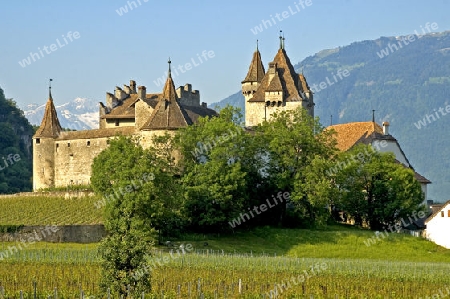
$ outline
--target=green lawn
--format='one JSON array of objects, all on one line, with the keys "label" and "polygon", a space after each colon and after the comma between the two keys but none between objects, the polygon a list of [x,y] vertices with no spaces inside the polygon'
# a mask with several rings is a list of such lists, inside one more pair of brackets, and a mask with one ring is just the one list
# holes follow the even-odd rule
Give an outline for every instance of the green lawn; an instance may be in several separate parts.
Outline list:
[{"label": "green lawn", "polygon": [[234,234],[218,236],[187,235],[177,240],[176,243],[185,242],[192,243],[196,249],[205,251],[209,249],[231,253],[246,253],[278,255],[282,255],[294,257],[317,258],[359,259],[382,260],[428,262],[450,262],[450,250],[444,248],[424,239],[414,237],[404,234],[391,233],[388,237],[384,238],[369,246],[364,242],[376,235],[374,232],[345,225],[332,225],[320,230],[298,229],[259,228],[247,231],[239,231]]},{"label": "green lawn", "polygon": [[[239,231],[234,234],[217,236],[193,234],[183,236],[172,240],[174,244],[189,243],[199,252],[247,253],[257,255],[267,254],[273,256],[283,256],[305,258],[366,259],[371,260],[425,262],[443,262],[450,263],[450,250],[446,249],[424,239],[402,234],[393,233],[374,244],[367,246],[364,241],[374,236],[374,232],[342,225],[333,225],[321,230],[299,229],[260,228],[247,231]],[[36,243],[28,246],[24,252],[30,251],[51,250],[63,252],[76,250],[94,252],[99,244]],[[4,250],[15,243],[2,242],[0,246],[0,250]],[[158,249],[167,250],[162,245]]]}]

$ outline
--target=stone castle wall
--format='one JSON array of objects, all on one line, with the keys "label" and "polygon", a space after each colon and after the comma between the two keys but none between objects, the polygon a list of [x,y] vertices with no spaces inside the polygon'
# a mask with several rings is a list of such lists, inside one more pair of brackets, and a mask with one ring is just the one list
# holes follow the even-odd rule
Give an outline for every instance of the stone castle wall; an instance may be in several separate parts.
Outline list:
[{"label": "stone castle wall", "polygon": [[84,139],[68,140],[59,140],[54,142],[54,149],[55,161],[54,165],[55,179],[55,187],[62,187],[72,185],[83,185],[90,184],[91,170],[91,166],[95,157],[108,146],[108,138],[103,138]]},{"label": "stone castle wall", "polygon": [[199,106],[200,104],[200,94],[198,90],[196,90],[192,91],[192,87],[191,84],[187,84],[183,87],[180,86],[180,87],[176,89],[176,92],[181,104],[188,106]]},{"label": "stone castle wall", "polygon": [[48,188],[50,186],[54,186],[55,182],[54,171],[54,155],[51,154],[54,152],[54,140],[50,138],[38,138],[33,140],[33,147],[34,145],[33,154],[33,189],[36,190],[44,188]]},{"label": "stone castle wall", "polygon": [[265,107],[266,103],[264,102],[246,102],[245,120],[246,126],[256,126],[264,121],[266,115],[268,121],[270,117],[274,112],[280,113],[282,111],[287,111],[294,110],[302,106],[302,101],[297,102],[287,102],[278,107],[279,106],[273,106],[275,107],[269,106]]},{"label": "stone castle wall", "polygon": [[[36,145],[34,153],[39,159],[34,161],[34,167],[41,170],[44,175],[44,177],[34,176],[35,190],[53,187],[63,187],[73,185],[85,185],[90,184],[91,168],[95,157],[108,147],[108,140],[112,137],[104,137],[100,138],[57,140],[49,139],[44,141],[41,139],[39,144]],[[167,132],[173,136],[176,131],[155,130],[157,131],[140,131],[134,135],[140,137],[140,143],[144,149],[149,148],[152,142],[154,136],[162,136]]]}]

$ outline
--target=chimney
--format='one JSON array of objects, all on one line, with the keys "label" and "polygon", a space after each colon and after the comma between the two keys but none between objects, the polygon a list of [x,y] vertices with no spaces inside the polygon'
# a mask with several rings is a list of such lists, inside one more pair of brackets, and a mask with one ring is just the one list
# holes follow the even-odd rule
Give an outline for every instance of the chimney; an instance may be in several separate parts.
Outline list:
[{"label": "chimney", "polygon": [[118,102],[117,98],[112,94],[107,92],[106,95],[106,102],[107,112],[108,114],[110,110],[117,106]]},{"label": "chimney", "polygon": [[132,80],[130,80],[130,84],[131,94],[135,94],[137,93],[136,88],[136,81]]},{"label": "chimney", "polygon": [[142,99],[143,100],[147,99],[146,98],[146,87],[144,86],[139,86],[138,89],[138,97]]},{"label": "chimney", "polygon": [[131,94],[131,90],[130,86],[128,86],[124,84],[123,86],[125,87],[123,89],[126,94],[129,95]]},{"label": "chimney", "polygon": [[383,128],[383,134],[385,135],[389,135],[389,124],[390,126],[389,122],[385,121],[387,122],[383,122],[382,124]]},{"label": "chimney", "polygon": [[121,101],[127,97],[127,95],[120,87],[116,86],[115,93],[115,97],[120,101]]}]

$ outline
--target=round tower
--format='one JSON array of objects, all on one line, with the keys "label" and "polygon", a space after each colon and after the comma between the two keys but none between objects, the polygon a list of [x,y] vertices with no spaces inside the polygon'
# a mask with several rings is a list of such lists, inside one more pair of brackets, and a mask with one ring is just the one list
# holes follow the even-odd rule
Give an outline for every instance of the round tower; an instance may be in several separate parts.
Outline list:
[{"label": "round tower", "polygon": [[43,119],[39,128],[33,137],[33,191],[46,188],[55,187],[55,140],[59,135],[62,129],[58,120],[51,93],[51,87],[49,87],[49,98],[46,104],[46,106]]}]

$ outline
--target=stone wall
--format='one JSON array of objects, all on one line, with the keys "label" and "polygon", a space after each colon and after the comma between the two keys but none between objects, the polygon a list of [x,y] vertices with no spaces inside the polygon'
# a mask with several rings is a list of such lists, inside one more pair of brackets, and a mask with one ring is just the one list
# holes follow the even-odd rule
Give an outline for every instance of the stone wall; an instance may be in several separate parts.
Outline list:
[{"label": "stone wall", "polygon": [[93,196],[96,194],[92,191],[86,190],[71,190],[69,191],[60,191],[38,192],[24,192],[12,194],[4,194],[0,195],[0,200],[1,198],[20,197],[38,197],[42,196],[55,197],[64,197],[65,199],[69,199],[89,196]]},{"label": "stone wall", "polygon": [[14,233],[6,233],[0,234],[0,241],[5,242],[18,242],[22,241],[29,242],[37,242],[35,241],[48,242],[83,243],[95,243],[101,241],[101,239],[107,235],[106,231],[103,225],[67,225],[65,226],[25,226],[16,232]]},{"label": "stone wall", "polygon": [[83,139],[55,141],[55,166],[54,170],[55,174],[55,187],[62,187],[72,185],[85,185],[90,184],[91,168],[94,158],[108,146],[107,142],[108,138],[103,138]]},{"label": "stone wall", "polygon": [[192,88],[191,84],[186,84],[184,87],[180,86],[180,87],[176,89],[176,92],[181,104],[188,106],[199,106],[200,104],[200,94],[198,90],[192,90]]},{"label": "stone wall", "polygon": [[33,190],[48,188],[54,186],[55,182],[54,171],[54,140],[51,138],[37,138],[33,139],[33,143],[34,147],[33,152]]},{"label": "stone wall", "polygon": [[265,117],[267,117],[267,120],[270,120],[270,116],[275,112],[287,111],[294,110],[303,105],[301,101],[296,102],[289,102],[283,103],[280,107],[276,106],[272,107],[272,106],[265,107],[266,103],[264,102],[246,102],[245,121],[245,126],[256,126],[264,121]]}]

